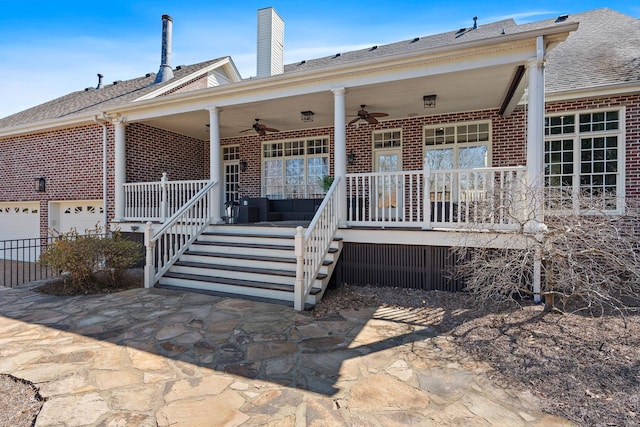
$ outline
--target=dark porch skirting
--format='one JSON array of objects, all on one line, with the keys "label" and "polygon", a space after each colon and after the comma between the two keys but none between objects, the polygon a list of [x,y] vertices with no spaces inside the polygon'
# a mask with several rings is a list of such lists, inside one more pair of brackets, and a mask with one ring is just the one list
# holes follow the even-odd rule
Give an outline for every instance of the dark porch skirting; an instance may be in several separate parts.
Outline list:
[{"label": "dark porch skirting", "polygon": [[451,278],[455,265],[455,258],[450,247],[388,244],[350,243],[345,242],[340,259],[334,272],[335,285],[345,284],[362,286],[391,287],[406,288],[426,290],[460,291],[465,287],[461,280]]}]

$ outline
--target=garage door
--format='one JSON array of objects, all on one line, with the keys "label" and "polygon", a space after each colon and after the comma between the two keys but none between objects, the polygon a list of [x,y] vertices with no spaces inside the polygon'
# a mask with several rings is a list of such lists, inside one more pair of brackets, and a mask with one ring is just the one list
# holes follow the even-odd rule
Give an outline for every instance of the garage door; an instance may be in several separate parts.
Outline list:
[{"label": "garage door", "polygon": [[31,238],[35,238],[40,236],[39,223],[40,223],[39,202],[22,202],[10,203],[2,202],[0,205],[0,240]]},{"label": "garage door", "polygon": [[[40,237],[40,215],[39,202],[0,202],[0,259],[25,260],[33,260],[37,259],[39,252],[39,242],[35,241],[12,241],[18,239],[27,239]],[[20,249],[16,249],[19,245]]]},{"label": "garage door", "polygon": [[51,204],[52,211],[50,228],[59,233],[64,233],[75,229],[78,233],[83,234],[87,230],[94,230],[97,226],[103,228],[103,204],[101,200],[89,200],[87,201],[75,201],[53,202]]}]

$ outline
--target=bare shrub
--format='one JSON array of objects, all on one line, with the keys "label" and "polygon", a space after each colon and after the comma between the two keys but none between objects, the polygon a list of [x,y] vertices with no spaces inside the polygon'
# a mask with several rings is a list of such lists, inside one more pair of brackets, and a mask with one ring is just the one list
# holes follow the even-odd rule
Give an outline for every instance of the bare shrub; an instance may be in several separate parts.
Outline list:
[{"label": "bare shrub", "polygon": [[519,221],[520,227],[506,239],[506,245],[482,244],[469,241],[455,250],[458,261],[456,274],[464,278],[468,290],[485,303],[494,299],[518,301],[533,294],[534,264],[539,261],[541,282],[540,295],[544,300],[546,310],[566,309],[570,306],[577,309],[597,308],[603,311],[606,307],[621,310],[637,307],[640,303],[640,251],[639,242],[640,211],[638,201],[627,201],[622,212],[607,211],[593,207],[586,208],[591,200],[581,198],[576,205],[582,207],[580,214],[572,209],[551,211],[549,203],[542,224],[534,221],[533,209],[523,209],[521,204],[516,204],[518,210],[508,213]]}]

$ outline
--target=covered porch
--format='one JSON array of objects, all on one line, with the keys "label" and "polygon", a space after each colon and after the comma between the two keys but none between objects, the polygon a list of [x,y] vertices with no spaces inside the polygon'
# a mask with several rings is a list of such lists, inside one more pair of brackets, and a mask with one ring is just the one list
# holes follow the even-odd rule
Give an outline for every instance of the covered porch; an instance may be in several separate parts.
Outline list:
[{"label": "covered porch", "polygon": [[[114,224],[128,224],[145,231],[147,286],[154,286],[185,254],[204,234],[217,232],[211,228],[224,223],[225,203],[247,197],[275,198],[323,197],[308,227],[297,227],[290,250],[295,263],[293,305],[301,310],[315,292],[321,295],[326,285],[320,278],[330,255],[341,248],[338,230],[410,228],[423,230],[510,231],[542,221],[541,198],[527,196],[527,191],[542,189],[544,138],[544,64],[546,51],[564,39],[576,26],[569,23],[510,35],[505,33],[479,41],[471,40],[440,49],[386,55],[333,67],[308,68],[168,97],[163,102],[141,101],[113,116],[115,129]],[[127,182],[127,149],[127,126],[131,122],[203,142],[207,169],[201,179],[172,181],[167,179],[143,183]],[[314,180],[326,175],[334,178],[330,189],[319,192]],[[479,148],[472,162],[464,162],[460,153],[469,148]],[[464,144],[449,139],[448,129],[464,134]],[[442,148],[440,160],[434,161],[431,154]],[[372,121],[367,111],[379,112]],[[519,105],[526,91],[526,103]]]}]

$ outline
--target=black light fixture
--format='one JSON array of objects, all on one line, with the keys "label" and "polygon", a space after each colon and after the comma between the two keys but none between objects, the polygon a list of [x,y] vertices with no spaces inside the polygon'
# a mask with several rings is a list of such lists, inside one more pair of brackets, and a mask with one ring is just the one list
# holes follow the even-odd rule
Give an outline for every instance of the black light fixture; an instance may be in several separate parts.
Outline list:
[{"label": "black light fixture", "polygon": [[39,177],[41,178],[36,178],[36,192],[46,192],[46,179],[43,177]]},{"label": "black light fixture", "polygon": [[314,113],[311,111],[302,111],[301,114],[301,120],[304,122],[313,122],[314,118]]},{"label": "black light fixture", "polygon": [[245,172],[247,168],[247,163],[243,158],[239,163],[239,168],[241,172]]},{"label": "black light fixture", "polygon": [[436,95],[434,94],[432,95],[427,95],[423,96],[423,102],[424,108],[435,108],[436,106]]},{"label": "black light fixture", "polygon": [[355,164],[356,160],[356,157],[352,149],[351,151],[347,157],[348,164],[351,165]]}]

